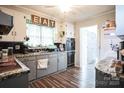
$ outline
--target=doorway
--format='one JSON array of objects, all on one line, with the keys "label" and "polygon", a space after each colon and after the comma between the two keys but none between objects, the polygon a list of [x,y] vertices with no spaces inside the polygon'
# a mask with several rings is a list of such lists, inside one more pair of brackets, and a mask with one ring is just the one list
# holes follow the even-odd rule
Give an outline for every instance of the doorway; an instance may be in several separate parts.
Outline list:
[{"label": "doorway", "polygon": [[83,81],[84,82],[80,85],[83,87],[89,87],[87,88],[95,87],[95,65],[97,58],[97,25],[92,25],[94,26],[84,27],[80,28],[80,66],[82,70],[82,74],[81,77]]}]

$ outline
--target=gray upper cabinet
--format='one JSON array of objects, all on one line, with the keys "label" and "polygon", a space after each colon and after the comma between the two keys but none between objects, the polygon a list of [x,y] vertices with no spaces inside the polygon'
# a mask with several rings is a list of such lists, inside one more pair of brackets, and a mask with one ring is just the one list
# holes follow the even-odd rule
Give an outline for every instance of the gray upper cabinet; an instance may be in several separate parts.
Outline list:
[{"label": "gray upper cabinet", "polygon": [[62,70],[67,68],[67,53],[65,52],[61,52],[59,53],[58,54],[58,70]]},{"label": "gray upper cabinet", "polygon": [[116,35],[121,37],[122,36],[124,35],[124,19],[123,21],[124,17],[124,5],[117,5],[116,8]]}]

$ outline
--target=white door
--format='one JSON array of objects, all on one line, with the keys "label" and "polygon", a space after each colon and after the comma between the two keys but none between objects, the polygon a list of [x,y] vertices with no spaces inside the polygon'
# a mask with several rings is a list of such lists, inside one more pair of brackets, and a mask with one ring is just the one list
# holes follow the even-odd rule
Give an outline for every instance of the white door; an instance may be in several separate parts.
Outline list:
[{"label": "white door", "polygon": [[93,26],[82,28],[80,30],[80,65],[82,69],[82,73],[81,78],[82,80],[81,87],[92,88],[90,87],[95,87],[95,65],[97,57],[97,26],[95,25]]},{"label": "white door", "polygon": [[[82,66],[87,64],[87,30],[82,31],[81,29],[80,34],[80,64],[81,68]],[[82,37],[82,35],[83,35],[83,36]]]},{"label": "white door", "polygon": [[83,28],[80,29],[80,61],[81,63],[79,64],[85,64],[94,62],[97,58],[97,26],[95,26],[97,25]]}]

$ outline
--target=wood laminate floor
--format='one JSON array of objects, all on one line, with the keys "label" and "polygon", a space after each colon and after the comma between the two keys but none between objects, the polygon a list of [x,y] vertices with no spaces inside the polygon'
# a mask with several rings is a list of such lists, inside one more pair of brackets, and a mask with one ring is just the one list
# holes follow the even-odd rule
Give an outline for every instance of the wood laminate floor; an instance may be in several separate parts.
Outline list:
[{"label": "wood laminate floor", "polygon": [[30,83],[29,87],[32,88],[79,88],[84,87],[82,88],[87,87],[94,87],[94,83],[93,85],[94,82],[90,79],[93,77],[84,78],[82,77],[83,73],[83,72],[80,68],[72,67],[74,68],[70,68],[66,70],[59,73],[52,74],[48,76],[42,78],[31,82]]}]

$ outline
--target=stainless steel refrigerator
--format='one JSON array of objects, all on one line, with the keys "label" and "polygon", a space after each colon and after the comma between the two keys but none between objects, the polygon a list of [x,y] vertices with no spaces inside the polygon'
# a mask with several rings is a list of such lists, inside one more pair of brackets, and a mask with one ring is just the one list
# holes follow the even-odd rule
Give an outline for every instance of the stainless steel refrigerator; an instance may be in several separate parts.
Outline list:
[{"label": "stainless steel refrigerator", "polygon": [[73,38],[67,38],[66,45],[65,44],[65,49],[67,52],[67,66],[69,67],[74,66],[75,62],[75,39]]}]

